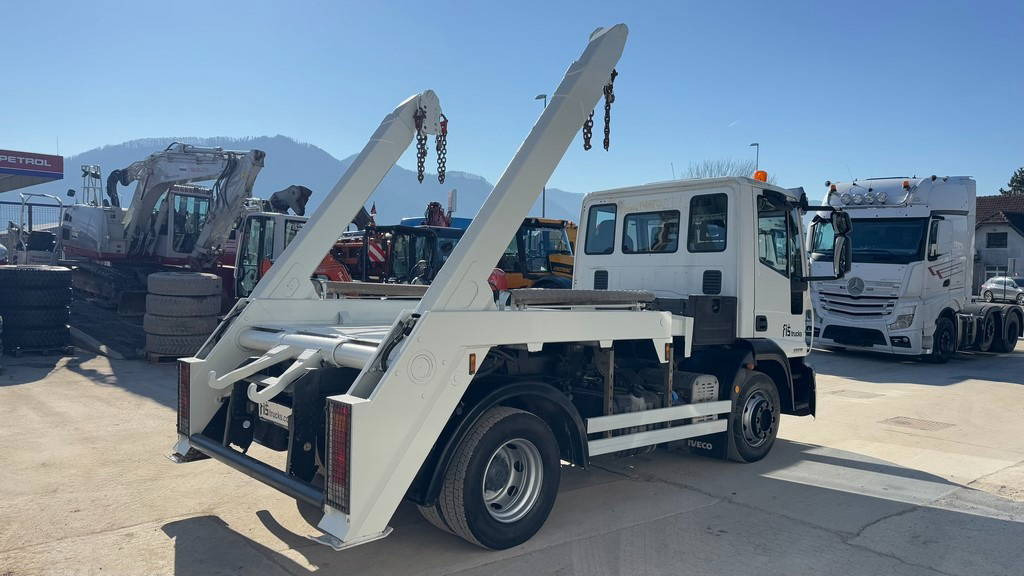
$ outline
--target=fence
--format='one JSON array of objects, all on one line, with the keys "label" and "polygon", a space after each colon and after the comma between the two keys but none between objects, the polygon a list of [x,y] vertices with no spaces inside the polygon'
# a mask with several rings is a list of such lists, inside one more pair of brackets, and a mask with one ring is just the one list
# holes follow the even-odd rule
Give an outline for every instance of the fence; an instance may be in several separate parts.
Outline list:
[{"label": "fence", "polygon": [[17,232],[15,228],[21,226],[21,219],[24,218],[24,224],[27,231],[40,230],[51,231],[59,234],[60,220],[60,208],[57,204],[24,203],[24,213],[22,209],[22,203],[15,201],[0,201],[0,243],[13,251],[17,242]]}]

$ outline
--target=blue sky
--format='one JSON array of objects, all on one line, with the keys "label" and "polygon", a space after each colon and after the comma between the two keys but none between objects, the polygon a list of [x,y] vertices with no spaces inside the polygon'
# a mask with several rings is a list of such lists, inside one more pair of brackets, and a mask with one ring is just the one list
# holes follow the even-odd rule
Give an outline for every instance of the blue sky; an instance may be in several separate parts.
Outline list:
[{"label": "blue sky", "polygon": [[[695,160],[751,156],[753,140],[761,143],[761,164],[787,186],[801,185],[817,197],[825,180],[934,173],[976,176],[979,194],[994,193],[1024,161],[1024,53],[1020,41],[1024,12],[1023,2],[614,2],[559,3],[553,2],[198,2],[178,0],[174,2],[5,2],[0,54],[4,54],[5,85],[0,91],[0,148],[55,152],[70,155],[98,146],[140,137],[285,135],[318,145],[339,158],[357,152],[384,114],[407,96],[425,88],[437,90],[450,121],[448,167],[497,179],[541,110],[535,94],[552,91],[594,27],[622,21],[630,25],[631,35],[618,69],[612,152],[571,147],[550,185],[578,192],[666,179]],[[408,153],[401,164],[411,168],[414,159]]]}]

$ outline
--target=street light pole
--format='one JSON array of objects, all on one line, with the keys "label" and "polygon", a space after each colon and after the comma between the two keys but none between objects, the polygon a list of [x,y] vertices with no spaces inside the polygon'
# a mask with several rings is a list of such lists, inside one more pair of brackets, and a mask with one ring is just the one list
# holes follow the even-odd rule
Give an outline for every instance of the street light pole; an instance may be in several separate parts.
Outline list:
[{"label": "street light pole", "polygon": [[755,172],[758,170],[759,166],[759,144],[758,142],[754,142],[748,146],[755,147]]},{"label": "street light pole", "polygon": [[[546,218],[546,183],[542,188],[542,218]],[[546,109],[547,101],[547,93],[543,94],[538,94],[535,98],[535,100],[543,100],[543,105],[542,109]]]}]

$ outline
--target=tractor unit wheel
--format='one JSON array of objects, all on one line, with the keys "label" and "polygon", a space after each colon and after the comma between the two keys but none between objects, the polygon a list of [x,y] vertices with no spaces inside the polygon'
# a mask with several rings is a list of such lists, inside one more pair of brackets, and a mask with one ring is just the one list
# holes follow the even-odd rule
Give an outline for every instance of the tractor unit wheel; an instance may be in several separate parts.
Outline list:
[{"label": "tractor unit wheel", "polygon": [[936,327],[933,336],[933,340],[932,353],[925,358],[930,362],[940,364],[948,362],[953,356],[956,350],[956,334],[953,321],[949,318],[944,316],[939,318],[936,322]]},{"label": "tractor unit wheel", "polygon": [[1000,335],[996,338],[992,348],[993,351],[1003,353],[1013,352],[1017,343],[1020,331],[1020,324],[1018,318],[1015,314],[1008,314],[1005,318],[1003,324],[1003,328]]},{"label": "tractor unit wheel", "polygon": [[997,324],[995,314],[989,309],[978,323],[978,335],[977,346],[979,351],[984,352],[990,351],[996,341],[1000,339],[997,333]]},{"label": "tractor unit wheel", "polygon": [[777,387],[772,379],[766,374],[760,371],[750,370],[741,384],[733,385],[737,388],[729,424],[729,459],[739,462],[754,462],[763,458],[769,453],[775,442],[779,428],[781,413],[780,400]]},{"label": "tractor unit wheel", "polygon": [[187,272],[159,272],[150,274],[147,278],[147,291],[151,294],[170,296],[212,296],[221,294],[222,282],[219,276],[209,273]]},{"label": "tractor unit wheel", "polygon": [[508,407],[499,406],[490,409],[480,417],[460,443],[445,474],[438,507],[441,518],[453,533],[474,544],[489,549],[505,549],[523,543],[535,534],[547,519],[557,495],[560,478],[560,450],[555,436],[545,421],[531,413]]}]

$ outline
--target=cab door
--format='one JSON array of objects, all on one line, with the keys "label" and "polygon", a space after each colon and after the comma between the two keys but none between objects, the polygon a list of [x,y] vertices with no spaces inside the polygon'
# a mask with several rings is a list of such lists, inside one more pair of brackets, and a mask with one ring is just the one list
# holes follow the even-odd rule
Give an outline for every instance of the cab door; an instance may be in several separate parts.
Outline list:
[{"label": "cab door", "polygon": [[755,234],[757,261],[755,265],[755,279],[754,337],[771,339],[787,354],[806,352],[808,345],[805,324],[806,284],[803,280],[804,265],[800,245],[800,224],[797,210],[787,202],[783,195],[772,191],[760,191],[757,197],[756,225]]}]

